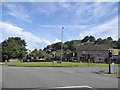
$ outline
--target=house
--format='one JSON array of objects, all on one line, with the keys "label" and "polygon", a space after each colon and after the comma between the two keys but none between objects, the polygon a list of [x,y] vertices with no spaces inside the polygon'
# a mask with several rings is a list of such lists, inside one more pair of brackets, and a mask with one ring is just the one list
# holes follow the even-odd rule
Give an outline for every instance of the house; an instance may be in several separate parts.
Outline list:
[{"label": "house", "polygon": [[77,53],[77,57],[79,57],[79,60],[82,61],[88,61],[89,58],[90,62],[104,62],[105,58],[108,58],[108,49],[109,49],[107,45],[81,45],[78,50]]},{"label": "house", "polygon": [[108,49],[112,51],[112,55],[119,55],[120,53],[120,49]]},{"label": "house", "polygon": [[108,49],[112,51],[112,53],[111,62],[118,63],[120,63],[120,49]]}]

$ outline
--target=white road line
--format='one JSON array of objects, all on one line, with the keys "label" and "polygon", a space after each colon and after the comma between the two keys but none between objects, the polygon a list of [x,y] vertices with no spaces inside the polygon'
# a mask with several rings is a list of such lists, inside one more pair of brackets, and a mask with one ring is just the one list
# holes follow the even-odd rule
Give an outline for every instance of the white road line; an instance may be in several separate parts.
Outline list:
[{"label": "white road line", "polygon": [[57,88],[61,88],[59,89],[66,88],[89,88],[93,89],[93,87],[88,86],[84,85],[82,86],[70,86],[60,87],[55,87]]}]

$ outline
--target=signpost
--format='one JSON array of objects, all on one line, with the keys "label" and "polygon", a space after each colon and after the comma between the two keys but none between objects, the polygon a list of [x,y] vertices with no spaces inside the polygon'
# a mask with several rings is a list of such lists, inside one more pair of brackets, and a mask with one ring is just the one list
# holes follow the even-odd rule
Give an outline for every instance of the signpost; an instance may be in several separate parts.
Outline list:
[{"label": "signpost", "polygon": [[112,51],[110,50],[108,51],[109,63],[109,74],[111,74],[111,63]]}]

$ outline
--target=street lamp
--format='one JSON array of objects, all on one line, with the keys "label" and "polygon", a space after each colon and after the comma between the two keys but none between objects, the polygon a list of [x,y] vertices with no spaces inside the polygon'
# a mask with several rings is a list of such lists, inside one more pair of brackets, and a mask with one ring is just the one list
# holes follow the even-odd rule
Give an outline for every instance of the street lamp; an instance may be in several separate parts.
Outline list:
[{"label": "street lamp", "polygon": [[63,53],[62,49],[63,51],[63,31],[64,27],[62,27],[61,36],[61,57],[60,61],[61,59],[60,63],[62,63]]}]

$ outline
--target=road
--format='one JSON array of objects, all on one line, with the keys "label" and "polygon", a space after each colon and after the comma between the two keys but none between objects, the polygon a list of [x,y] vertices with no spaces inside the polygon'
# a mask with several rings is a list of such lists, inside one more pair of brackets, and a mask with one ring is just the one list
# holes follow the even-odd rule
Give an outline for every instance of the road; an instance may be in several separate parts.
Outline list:
[{"label": "road", "polygon": [[2,65],[0,65],[0,89],[2,89]]},{"label": "road", "polygon": [[118,88],[118,78],[107,76],[97,74],[93,73],[97,71],[101,71],[103,70],[108,71],[108,68],[106,67],[70,67],[64,67],[66,68],[60,67],[11,67],[3,66],[2,69],[2,87],[5,88],[47,88],[60,87],[77,86],[86,86],[96,88]]}]

